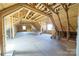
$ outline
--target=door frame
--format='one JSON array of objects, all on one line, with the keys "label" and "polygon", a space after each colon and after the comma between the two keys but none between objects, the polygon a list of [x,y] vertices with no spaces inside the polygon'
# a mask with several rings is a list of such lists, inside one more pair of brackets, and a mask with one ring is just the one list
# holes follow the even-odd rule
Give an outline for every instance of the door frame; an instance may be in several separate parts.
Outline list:
[{"label": "door frame", "polygon": [[0,11],[0,46],[1,50],[0,48],[1,56],[3,56],[5,55],[5,29],[4,20],[5,22],[4,17],[22,8],[23,7],[18,4],[15,4],[7,8],[5,8],[5,9]]}]

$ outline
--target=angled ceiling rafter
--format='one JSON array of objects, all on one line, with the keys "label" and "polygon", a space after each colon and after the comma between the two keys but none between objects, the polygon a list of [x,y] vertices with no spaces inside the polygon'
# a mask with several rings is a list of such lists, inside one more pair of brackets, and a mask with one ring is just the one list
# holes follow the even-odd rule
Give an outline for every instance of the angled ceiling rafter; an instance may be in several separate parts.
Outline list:
[{"label": "angled ceiling rafter", "polygon": [[69,27],[69,31],[70,31],[70,27],[74,30],[75,30],[70,23],[69,18],[68,11],[70,6],[75,5],[70,3],[68,4],[63,3],[63,5],[61,2],[61,4],[65,11],[67,16],[67,24],[68,22],[67,26]]},{"label": "angled ceiling rafter", "polygon": [[31,19],[37,15],[37,13],[36,13],[29,19]]},{"label": "angled ceiling rafter", "polygon": [[[50,17],[50,19],[52,19],[51,15],[41,11],[41,10],[35,8],[29,5],[28,5],[30,9],[30,6],[33,11],[34,9],[38,12],[48,17]],[[56,28],[55,27],[56,31],[58,31],[57,28],[57,27],[54,22],[55,21],[52,21],[54,25]],[[27,5],[26,3],[25,6]]]},{"label": "angled ceiling rafter", "polygon": [[[53,15],[53,12],[51,8],[46,4],[43,4],[44,6],[50,10]],[[55,27],[58,28],[53,17],[51,16],[50,16],[53,23],[54,25],[55,23]],[[58,31],[58,30],[57,29],[57,31]]]},{"label": "angled ceiling rafter", "polygon": [[31,12],[29,9],[28,12],[25,17],[25,20],[27,16],[28,18],[28,16]]},{"label": "angled ceiling rafter", "polygon": [[[61,28],[61,29],[63,32],[63,28],[62,23],[59,16],[59,12],[58,11],[60,10],[53,11],[57,8],[52,8],[46,4],[44,5],[53,13],[51,14],[55,13],[58,17],[59,19],[58,18]],[[60,6],[60,5],[59,3],[56,7]]]},{"label": "angled ceiling rafter", "polygon": [[44,17],[42,16],[40,16],[34,19],[36,21],[39,19]]},{"label": "angled ceiling rafter", "polygon": [[[6,14],[5,13],[9,14],[15,11],[15,10],[19,10],[20,8],[24,7],[28,9],[38,13],[48,17],[50,17],[50,14],[48,14],[42,11],[31,6],[25,3],[21,3],[17,4],[6,9],[2,11],[2,14]],[[11,10],[11,12],[8,11]],[[52,20],[52,22],[53,22],[53,21]],[[55,24],[54,25],[55,27]]]}]

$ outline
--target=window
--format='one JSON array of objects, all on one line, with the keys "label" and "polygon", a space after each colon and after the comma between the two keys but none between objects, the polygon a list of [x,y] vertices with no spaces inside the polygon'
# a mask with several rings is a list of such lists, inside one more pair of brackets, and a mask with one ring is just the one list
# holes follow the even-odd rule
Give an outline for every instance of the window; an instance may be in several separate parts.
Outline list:
[{"label": "window", "polygon": [[53,25],[51,24],[47,24],[47,29],[50,30],[54,29]]},{"label": "window", "polygon": [[26,26],[22,26],[22,29],[25,30],[26,30]]}]

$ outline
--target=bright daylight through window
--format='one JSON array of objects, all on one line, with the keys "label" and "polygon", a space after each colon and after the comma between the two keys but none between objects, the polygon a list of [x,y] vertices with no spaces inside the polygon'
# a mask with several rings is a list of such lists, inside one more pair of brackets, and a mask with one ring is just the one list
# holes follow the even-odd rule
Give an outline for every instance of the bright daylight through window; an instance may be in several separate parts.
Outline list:
[{"label": "bright daylight through window", "polygon": [[55,29],[54,28],[52,24],[48,24],[47,27],[48,31],[49,30]]},{"label": "bright daylight through window", "polygon": [[26,26],[22,26],[22,29],[25,30],[26,30]]}]

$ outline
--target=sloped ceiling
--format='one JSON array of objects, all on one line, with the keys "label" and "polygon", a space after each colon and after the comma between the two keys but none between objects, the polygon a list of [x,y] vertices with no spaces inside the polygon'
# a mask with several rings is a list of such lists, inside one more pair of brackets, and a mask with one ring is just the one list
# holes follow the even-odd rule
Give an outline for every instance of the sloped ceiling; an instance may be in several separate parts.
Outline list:
[{"label": "sloped ceiling", "polygon": [[0,10],[2,10],[15,4],[16,3],[0,3]]},{"label": "sloped ceiling", "polygon": [[[23,19],[25,22],[27,20],[32,22],[36,21],[35,22],[41,19],[43,19],[43,17],[46,17],[44,16],[49,17],[49,15],[52,15],[53,17],[58,30],[61,31],[61,26],[62,24],[63,30],[63,31],[67,31],[67,24],[68,24],[67,20],[67,16],[65,11],[63,7],[62,8],[62,4],[54,3],[50,3],[46,4],[48,3],[45,4],[41,3],[43,4],[39,3],[41,4],[37,3],[25,3],[27,4],[22,4],[20,5],[28,6],[28,8],[26,7],[27,8],[22,7],[24,8],[20,11],[11,15],[9,15],[15,19],[13,23],[17,23],[18,19],[22,19],[21,20]],[[70,7],[67,8],[69,8],[68,13],[69,20],[70,26],[69,24],[70,31],[74,31],[75,32],[77,28],[77,23],[78,9],[79,4],[64,4]],[[0,10],[4,9],[13,5],[15,4],[8,4],[4,3],[6,4],[0,4]],[[59,22],[58,16],[54,13],[57,12],[59,12],[60,21]],[[38,10],[36,11],[34,13],[34,10]],[[18,18],[18,13],[20,15]],[[53,10],[54,12],[52,12]],[[60,23],[61,20],[61,24]]]}]

